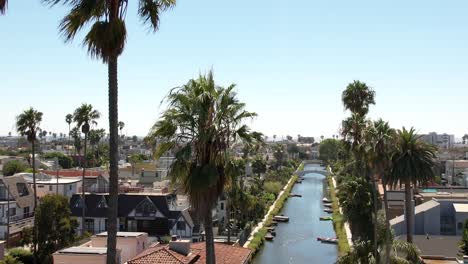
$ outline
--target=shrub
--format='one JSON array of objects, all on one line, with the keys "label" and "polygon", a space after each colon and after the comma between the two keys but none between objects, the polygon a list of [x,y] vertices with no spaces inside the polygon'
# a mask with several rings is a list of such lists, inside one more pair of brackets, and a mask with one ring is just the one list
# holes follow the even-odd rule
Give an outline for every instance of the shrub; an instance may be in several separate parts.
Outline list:
[{"label": "shrub", "polygon": [[66,169],[73,167],[73,161],[71,157],[67,156],[62,153],[58,152],[50,152],[52,153],[47,153],[43,155],[43,158],[52,160],[56,158],[58,158],[59,165],[63,168]]},{"label": "shrub", "polygon": [[264,183],[264,190],[269,193],[272,193],[276,195],[279,193],[282,187],[281,183],[276,181],[269,181]]},{"label": "shrub", "polygon": [[3,174],[6,176],[10,176],[15,174],[18,173],[26,171],[28,166],[23,161],[17,160],[12,160],[4,164],[3,170]]},{"label": "shrub", "polygon": [[22,263],[27,264],[32,264],[33,262],[33,256],[32,252],[26,249],[22,248],[13,248],[8,251],[8,255],[16,259]]}]

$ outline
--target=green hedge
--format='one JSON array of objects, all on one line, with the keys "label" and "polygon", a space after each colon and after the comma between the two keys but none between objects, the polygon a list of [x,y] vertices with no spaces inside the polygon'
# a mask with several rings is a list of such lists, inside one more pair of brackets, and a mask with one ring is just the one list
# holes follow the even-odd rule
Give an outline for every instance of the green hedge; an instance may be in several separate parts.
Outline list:
[{"label": "green hedge", "polygon": [[343,215],[339,212],[339,208],[338,199],[336,195],[335,188],[333,184],[332,176],[327,176],[329,188],[329,192],[332,203],[333,215],[332,213],[333,221],[333,225],[336,235],[338,239],[338,247],[339,255],[341,256],[347,253],[350,249],[347,238],[346,232],[344,226],[344,219]]}]

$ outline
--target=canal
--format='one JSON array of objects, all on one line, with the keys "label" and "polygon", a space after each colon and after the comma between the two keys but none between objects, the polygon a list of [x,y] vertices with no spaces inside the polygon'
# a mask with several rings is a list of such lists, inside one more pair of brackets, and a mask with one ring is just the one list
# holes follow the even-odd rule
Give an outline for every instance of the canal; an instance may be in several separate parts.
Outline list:
[{"label": "canal", "polygon": [[[322,211],[324,210],[322,200],[327,191],[327,184],[325,175],[317,173],[309,173],[304,175],[304,181],[295,185],[291,193],[297,194],[301,194],[303,198],[293,197],[288,199],[281,213],[289,217],[289,223],[279,223],[276,229],[276,236],[273,241],[266,241],[263,247],[257,254],[253,261],[254,264],[303,264],[318,263],[322,264],[335,263],[338,253],[336,245],[330,244],[322,244],[315,239],[319,236],[328,237],[335,237],[333,226],[331,221],[320,221],[318,217],[328,215]],[[304,171],[317,169],[317,165],[305,165]]]}]

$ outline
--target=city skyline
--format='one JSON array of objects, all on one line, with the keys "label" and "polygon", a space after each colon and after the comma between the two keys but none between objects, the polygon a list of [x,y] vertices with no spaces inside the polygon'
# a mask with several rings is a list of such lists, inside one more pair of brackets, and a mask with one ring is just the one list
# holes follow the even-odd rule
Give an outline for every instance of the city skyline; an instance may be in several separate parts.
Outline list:
[{"label": "city skyline", "polygon": [[[215,78],[222,86],[236,83],[239,96],[247,105],[248,110],[257,112],[258,116],[251,124],[252,128],[268,135],[291,135],[330,136],[337,133],[342,119],[346,116],[341,101],[341,93],[349,83],[356,79],[365,82],[376,91],[376,106],[371,106],[370,119],[384,118],[394,128],[414,126],[419,133],[433,132],[455,134],[457,139],[468,132],[468,124],[464,122],[466,105],[463,95],[468,85],[468,80],[464,75],[468,68],[468,30],[465,26],[468,22],[464,12],[468,7],[468,2],[456,1],[450,6],[434,1],[375,3],[371,1],[327,3],[296,2],[294,6],[286,6],[278,1],[264,1],[232,3],[216,3],[207,0],[194,2],[179,2],[177,7],[163,15],[160,30],[154,36],[141,26],[134,13],[128,13],[129,40],[120,62],[120,84],[119,119],[125,122],[128,135],[144,136],[164,108],[159,103],[171,88],[181,85],[200,74],[214,68]],[[9,12],[0,18],[0,33],[4,36],[16,36],[2,40],[2,60],[0,71],[2,98],[1,111],[0,135],[15,134],[15,117],[30,105],[44,113],[42,128],[67,134],[68,126],[64,120],[66,114],[70,113],[83,102],[90,103],[103,114],[98,126],[107,129],[107,84],[106,67],[101,62],[90,59],[80,42],[81,36],[71,43],[64,43],[57,30],[59,22],[66,8],[49,9],[38,2],[28,3],[14,1],[9,4]]]}]

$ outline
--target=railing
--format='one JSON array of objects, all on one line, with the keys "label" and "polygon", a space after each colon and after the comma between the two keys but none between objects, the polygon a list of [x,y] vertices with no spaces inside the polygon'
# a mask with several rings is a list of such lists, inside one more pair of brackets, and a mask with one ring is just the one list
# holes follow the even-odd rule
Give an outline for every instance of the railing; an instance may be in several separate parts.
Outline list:
[{"label": "railing", "polygon": [[[28,220],[34,217],[34,213],[33,212],[29,212],[31,213],[27,213],[18,215],[11,216],[9,217],[10,219],[9,223],[12,224],[23,221]],[[7,216],[3,216],[5,217],[0,218],[0,224],[4,225],[8,224],[8,221]]]}]

